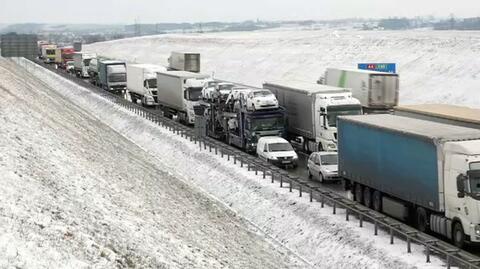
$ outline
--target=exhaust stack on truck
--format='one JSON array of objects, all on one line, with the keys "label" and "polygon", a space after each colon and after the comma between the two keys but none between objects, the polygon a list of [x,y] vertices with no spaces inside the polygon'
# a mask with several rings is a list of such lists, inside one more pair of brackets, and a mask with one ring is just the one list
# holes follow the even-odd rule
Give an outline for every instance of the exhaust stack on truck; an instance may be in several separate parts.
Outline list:
[{"label": "exhaust stack on truck", "polygon": [[480,130],[385,114],[377,115],[347,116],[338,118],[338,137],[339,175],[344,178],[346,186],[350,186],[356,201],[399,219],[413,222],[420,231],[430,230],[453,240],[458,247],[462,247],[465,241],[480,242]]},{"label": "exhaust stack on truck", "polygon": [[348,88],[352,90],[353,97],[359,100],[365,109],[365,112],[388,111],[393,109],[393,107],[398,105],[399,99],[399,74],[365,70],[346,69],[328,68],[325,74],[324,80],[324,84],[332,86]]}]

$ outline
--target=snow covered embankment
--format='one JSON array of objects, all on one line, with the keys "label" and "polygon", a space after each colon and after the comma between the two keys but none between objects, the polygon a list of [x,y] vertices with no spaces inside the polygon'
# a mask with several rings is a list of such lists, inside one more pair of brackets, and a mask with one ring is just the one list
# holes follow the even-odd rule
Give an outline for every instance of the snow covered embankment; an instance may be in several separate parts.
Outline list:
[{"label": "snow covered embankment", "polygon": [[[0,57],[0,268],[272,268],[304,268],[309,267],[285,248],[273,242],[255,227],[209,196],[172,175],[158,160],[103,123],[99,119],[119,120],[115,124],[125,124],[118,111],[110,104],[98,99],[89,92],[64,82],[39,67],[26,63],[29,70],[54,86],[55,90],[10,61]],[[94,115],[102,111],[86,106],[85,101],[108,107],[97,119]],[[61,97],[68,92],[81,107]]]},{"label": "snow covered embankment", "polygon": [[317,267],[324,268],[435,268],[441,266],[442,262],[435,258],[431,264],[425,264],[425,258],[421,253],[421,248],[414,246],[413,253],[408,254],[404,243],[389,245],[389,238],[384,232],[377,237],[372,236],[373,229],[369,223],[365,228],[359,228],[357,222],[345,222],[343,212],[335,216],[331,216],[331,208],[321,209],[318,203],[309,203],[308,198],[300,198],[284,189],[280,189],[252,173],[240,168],[227,160],[200,150],[194,144],[123,109],[112,105],[102,98],[84,89],[45,70],[35,69],[32,73],[56,90],[66,98],[71,100],[84,109],[93,113],[102,121],[156,157],[158,164],[177,176],[206,191],[233,209],[240,215]]}]

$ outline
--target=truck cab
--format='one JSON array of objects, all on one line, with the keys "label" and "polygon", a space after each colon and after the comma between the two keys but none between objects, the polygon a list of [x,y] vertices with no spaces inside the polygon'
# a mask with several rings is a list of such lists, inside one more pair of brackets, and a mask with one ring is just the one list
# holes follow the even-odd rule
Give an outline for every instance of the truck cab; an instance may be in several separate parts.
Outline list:
[{"label": "truck cab", "polygon": [[184,109],[187,113],[186,114],[187,118],[183,120],[189,124],[194,124],[195,120],[194,106],[198,105],[200,100],[202,99],[202,93],[203,87],[205,83],[205,79],[191,78],[187,78],[189,79],[185,79],[184,84],[183,94],[184,100]]},{"label": "truck cab", "polygon": [[348,92],[338,93],[326,93],[317,95],[316,108],[316,120],[319,124],[317,123],[315,132],[316,134],[315,145],[312,144],[308,146],[309,151],[337,151],[337,119],[339,116],[354,115],[362,115],[362,108],[360,103],[357,99],[353,98],[351,93]]},{"label": "truck cab", "polygon": [[[448,233],[444,235],[452,239],[457,246],[462,247],[465,241],[480,243],[480,141],[460,141],[458,142],[447,142],[445,145],[446,160],[444,178],[445,200],[445,217],[451,220],[450,224],[452,229],[451,238]],[[439,217],[434,217],[431,217],[431,223]]]}]

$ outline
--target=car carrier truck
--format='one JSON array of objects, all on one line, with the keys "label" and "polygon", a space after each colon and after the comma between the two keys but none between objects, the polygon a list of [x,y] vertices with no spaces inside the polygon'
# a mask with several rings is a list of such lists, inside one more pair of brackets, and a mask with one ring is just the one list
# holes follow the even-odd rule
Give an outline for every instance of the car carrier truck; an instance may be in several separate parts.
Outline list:
[{"label": "car carrier truck", "polygon": [[457,247],[462,247],[466,241],[480,242],[480,130],[393,115],[385,114],[340,117],[338,121],[339,138],[338,143],[339,174],[352,191],[355,201],[401,220],[415,224],[420,231],[431,231],[451,239]]},{"label": "car carrier truck", "polygon": [[352,97],[352,93],[347,89],[299,81],[289,81],[267,82],[263,84],[263,88],[268,89],[276,95],[279,105],[285,108],[287,112],[289,138],[294,146],[307,152],[324,151],[337,151],[337,116],[342,115],[362,115],[362,107],[359,101]]},{"label": "car carrier truck", "polygon": [[392,110],[394,106],[397,106],[399,101],[399,75],[394,73],[389,73],[374,71],[364,70],[346,69],[328,68],[325,74],[323,84],[333,86],[351,89],[354,98],[358,99],[361,103],[366,113],[384,112]]},{"label": "car carrier truck", "polygon": [[252,153],[256,152],[258,140],[262,137],[268,136],[271,137],[286,137],[286,113],[284,108],[280,107],[276,107],[272,109],[260,110],[248,110],[245,104],[246,100],[244,95],[252,92],[253,88],[238,87],[233,89],[227,98],[224,94],[219,98],[204,100],[201,104],[205,109],[205,116],[207,119],[206,134],[209,136],[240,148],[247,152]]},{"label": "car carrier truck", "polygon": [[211,78],[207,75],[183,71],[163,71],[161,72],[157,72],[157,93],[159,106],[161,107],[165,116],[172,118],[175,116],[180,120],[178,121],[188,124],[194,124],[195,119],[194,106],[197,105],[202,96],[202,90],[207,79]]},{"label": "car carrier truck", "polygon": [[460,126],[471,128],[480,129],[480,109],[475,109],[467,107],[443,104],[421,104],[417,105],[408,105],[398,106],[394,108],[394,114],[396,115],[415,118]]},{"label": "car carrier truck", "polygon": [[133,103],[137,103],[137,100],[140,100],[142,105],[147,106],[153,106],[158,105],[157,86],[157,76],[156,72],[166,71],[166,68],[162,66],[149,64],[127,64],[127,88],[129,92],[131,99]]}]

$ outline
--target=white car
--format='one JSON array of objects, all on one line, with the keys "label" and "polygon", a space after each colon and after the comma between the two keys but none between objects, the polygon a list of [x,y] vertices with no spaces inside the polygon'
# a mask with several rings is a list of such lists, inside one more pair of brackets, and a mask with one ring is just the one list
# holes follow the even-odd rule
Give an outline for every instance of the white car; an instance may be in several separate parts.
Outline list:
[{"label": "white car", "polygon": [[255,111],[256,110],[271,109],[278,108],[278,101],[273,93],[268,90],[264,89],[255,89],[246,95],[246,104],[247,110]]},{"label": "white car", "polygon": [[213,80],[207,80],[202,90],[202,96],[204,100],[213,100],[214,94],[214,93],[216,90],[216,86],[219,82],[212,79]]},{"label": "white car", "polygon": [[257,155],[262,159],[275,165],[280,166],[291,166],[296,167],[298,163],[298,156],[289,142],[284,139],[280,137],[266,136],[268,137],[262,137],[258,140],[257,147]]},{"label": "white car", "polygon": [[337,152],[313,152],[310,156],[308,160],[307,166],[309,175],[309,178],[313,178],[319,180],[317,181],[323,182],[327,180],[339,180],[340,178],[338,175],[338,156]]},{"label": "white car", "polygon": [[73,75],[74,71],[74,63],[73,61],[69,61],[67,62],[66,63],[66,70],[68,73],[72,73]]}]

